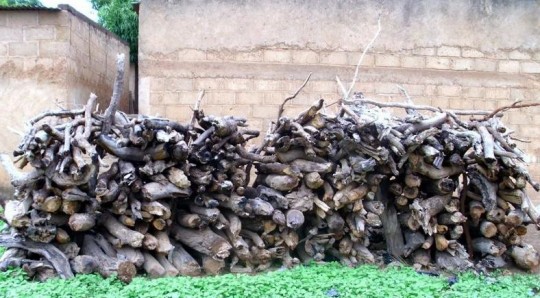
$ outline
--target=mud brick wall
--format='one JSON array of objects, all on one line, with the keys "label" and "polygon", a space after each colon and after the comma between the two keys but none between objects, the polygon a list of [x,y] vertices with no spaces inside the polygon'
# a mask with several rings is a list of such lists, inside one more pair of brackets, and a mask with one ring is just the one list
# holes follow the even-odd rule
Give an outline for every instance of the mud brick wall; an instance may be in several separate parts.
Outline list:
[{"label": "mud brick wall", "polygon": [[[110,99],[116,68],[115,61],[117,53],[124,53],[129,60],[129,48],[127,44],[68,6],[63,5],[61,9],[4,10],[0,8],[0,128],[0,153],[11,153],[19,143],[20,137],[15,132],[25,132],[24,122],[34,116],[47,110],[56,109],[60,106],[67,107],[79,107],[85,104],[91,92],[97,93],[100,107],[104,108]],[[8,177],[0,168],[0,191],[9,187]],[[122,108],[127,111],[128,103],[128,84],[126,79]],[[126,63],[126,70],[129,74],[129,63]]]}]

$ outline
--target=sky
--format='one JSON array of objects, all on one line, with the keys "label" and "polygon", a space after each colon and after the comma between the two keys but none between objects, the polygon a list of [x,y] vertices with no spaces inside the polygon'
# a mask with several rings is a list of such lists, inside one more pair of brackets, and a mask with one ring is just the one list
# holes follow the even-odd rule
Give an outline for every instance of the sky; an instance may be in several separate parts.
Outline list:
[{"label": "sky", "polygon": [[77,10],[91,19],[97,22],[98,17],[97,16],[97,12],[93,9],[89,0],[40,0],[43,5],[47,7],[56,7],[60,4],[67,4],[71,6]]}]

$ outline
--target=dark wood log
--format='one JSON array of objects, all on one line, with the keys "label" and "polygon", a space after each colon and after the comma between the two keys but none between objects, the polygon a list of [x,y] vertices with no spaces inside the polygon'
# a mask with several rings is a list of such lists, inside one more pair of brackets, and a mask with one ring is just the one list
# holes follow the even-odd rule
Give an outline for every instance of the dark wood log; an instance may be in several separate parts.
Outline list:
[{"label": "dark wood log", "polygon": [[404,257],[409,257],[412,253],[423,245],[425,241],[425,237],[423,233],[422,232],[418,232],[407,230],[404,231],[404,236],[406,243],[404,247],[403,254]]},{"label": "dark wood log", "polygon": [[398,221],[397,213],[394,206],[388,199],[388,194],[387,190],[388,184],[383,181],[379,189],[376,194],[376,200],[381,201],[384,205],[384,211],[381,216],[381,220],[383,224],[384,230],[384,234],[387,244],[388,251],[395,257],[401,257],[403,250],[404,246],[404,242],[400,225]]},{"label": "dark wood log", "polygon": [[73,277],[73,273],[71,270],[68,260],[62,252],[57,248],[51,244],[43,243],[38,243],[30,241],[26,241],[12,237],[11,235],[0,235],[0,246],[11,248],[18,248],[26,250],[32,253],[38,254],[44,257],[51,263],[58,274],[62,278],[69,278]]},{"label": "dark wood log", "polygon": [[497,185],[491,182],[483,175],[477,170],[469,169],[467,173],[471,183],[479,190],[482,197],[482,202],[487,211],[491,211],[492,209],[496,207],[497,195]]}]

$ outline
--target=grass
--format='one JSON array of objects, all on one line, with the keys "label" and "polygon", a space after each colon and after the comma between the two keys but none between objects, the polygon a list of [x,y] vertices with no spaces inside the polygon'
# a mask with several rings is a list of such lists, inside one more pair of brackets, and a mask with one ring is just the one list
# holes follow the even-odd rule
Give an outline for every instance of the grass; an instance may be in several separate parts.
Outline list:
[{"label": "grass", "polygon": [[0,273],[0,297],[112,297],[116,298],[131,297],[248,297],[402,297],[534,297],[540,290],[540,275],[516,275],[506,276],[499,274],[491,277],[479,276],[469,273],[458,276],[456,282],[452,284],[444,277],[435,277],[416,273],[411,267],[395,267],[382,270],[374,266],[361,266],[357,268],[347,268],[335,263],[323,265],[301,266],[290,270],[274,271],[253,276],[225,274],[220,276],[197,278],[183,277],[152,279],[137,277],[128,286],[114,278],[104,279],[96,275],[79,275],[70,280],[52,279],[43,283],[28,281],[24,273],[18,269]]}]

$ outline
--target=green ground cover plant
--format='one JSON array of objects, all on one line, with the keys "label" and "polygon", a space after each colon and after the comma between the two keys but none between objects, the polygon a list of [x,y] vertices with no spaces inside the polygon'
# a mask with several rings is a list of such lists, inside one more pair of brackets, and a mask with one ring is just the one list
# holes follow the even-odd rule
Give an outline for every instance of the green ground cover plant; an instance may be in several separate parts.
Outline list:
[{"label": "green ground cover plant", "polygon": [[221,276],[192,278],[184,277],[153,279],[138,277],[127,285],[114,278],[104,279],[96,275],[79,275],[70,280],[52,279],[44,283],[29,281],[20,269],[0,273],[0,297],[140,297],[248,297],[252,298],[261,297],[491,297],[534,297],[540,294],[540,276],[536,275],[519,274],[506,276],[499,273],[488,277],[468,273],[456,276],[432,276],[418,273],[409,267],[395,267],[383,269],[373,266],[366,265],[355,268],[344,267],[336,263],[329,264],[301,266],[288,270],[280,270],[251,276],[227,274]]}]

